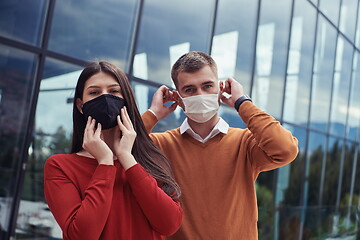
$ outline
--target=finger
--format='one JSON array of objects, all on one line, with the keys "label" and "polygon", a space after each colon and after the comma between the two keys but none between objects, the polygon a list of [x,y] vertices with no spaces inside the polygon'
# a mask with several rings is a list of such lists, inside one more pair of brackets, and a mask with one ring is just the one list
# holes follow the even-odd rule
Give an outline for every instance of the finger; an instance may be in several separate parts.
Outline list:
[{"label": "finger", "polygon": [[163,85],[158,89],[160,89],[162,93],[164,93],[169,90],[167,86]]},{"label": "finger", "polygon": [[164,92],[164,99],[169,99],[170,93],[169,95],[169,90],[167,87]]},{"label": "finger", "polygon": [[168,108],[170,112],[174,112],[178,105],[178,104],[179,103],[175,102]]},{"label": "finger", "polygon": [[94,119],[90,116],[89,115],[88,119],[84,133],[84,137],[89,138],[91,137],[93,132],[92,123]]},{"label": "finger", "polygon": [[166,93],[166,91],[169,89],[164,85],[162,85],[156,92],[155,94],[157,94],[161,96],[162,97],[164,97]]},{"label": "finger", "polygon": [[90,129],[89,133],[91,134],[91,137],[95,137],[94,136],[96,129],[96,120],[94,119],[92,119],[92,121],[90,125]]},{"label": "finger", "polygon": [[88,131],[89,129],[90,124],[92,119],[91,116],[88,116],[85,128],[85,131]]},{"label": "finger", "polygon": [[225,85],[223,81],[219,81],[219,87],[221,94],[224,90]]},{"label": "finger", "polygon": [[87,119],[86,125],[84,131],[84,137],[83,141],[86,141],[87,140],[89,136],[88,133],[89,135],[89,130],[91,121],[91,117],[89,116]]},{"label": "finger", "polygon": [[90,126],[90,131],[93,135],[95,128],[96,120],[94,119],[92,119],[89,128]]},{"label": "finger", "polygon": [[173,101],[173,98],[172,93],[167,87],[166,93],[165,91],[165,96],[163,98],[163,103],[165,103]]},{"label": "finger", "polygon": [[126,130],[126,129],[122,122],[120,118],[120,115],[117,115],[117,122],[121,133],[122,132]]},{"label": "finger", "polygon": [[101,134],[102,127],[100,123],[99,124],[98,122],[97,127],[95,131],[94,135],[96,138],[100,138],[100,134]]},{"label": "finger", "polygon": [[122,113],[122,118],[124,125],[127,128],[125,129],[129,129],[129,130],[133,128],[132,123],[128,114],[127,111],[126,107],[124,107]]},{"label": "finger", "polygon": [[225,92],[229,94],[231,94],[231,83],[230,85],[231,81],[230,79],[229,81],[229,77],[225,82],[224,92]]},{"label": "finger", "polygon": [[227,96],[222,95],[221,97],[221,101],[227,105],[230,105],[230,99],[229,101],[230,98],[225,97]]},{"label": "finger", "polygon": [[176,101],[174,97],[174,95],[173,91],[169,91],[170,99],[172,101]]}]

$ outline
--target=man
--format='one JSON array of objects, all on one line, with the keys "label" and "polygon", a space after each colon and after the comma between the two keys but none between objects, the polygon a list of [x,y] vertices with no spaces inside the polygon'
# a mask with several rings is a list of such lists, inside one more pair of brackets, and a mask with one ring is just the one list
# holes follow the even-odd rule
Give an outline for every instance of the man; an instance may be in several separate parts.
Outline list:
[{"label": "man", "polygon": [[[209,55],[199,52],[189,52],[178,59],[172,69],[172,78],[177,90],[171,91],[165,86],[160,87],[154,95],[150,110],[144,113],[142,118],[149,133],[157,122],[175,110],[178,105],[183,109],[187,117],[180,127],[163,133],[156,133],[150,134],[153,141],[159,146],[171,163],[176,179],[182,190],[182,205],[184,212],[184,219],[181,229],[169,239],[178,240],[237,240],[241,239],[252,240],[258,238],[257,227],[257,208],[256,193],[254,183],[259,173],[283,166],[294,160],[298,152],[298,142],[289,131],[283,128],[278,121],[255,106],[249,97],[244,94],[242,85],[231,78],[220,84],[218,80],[216,63]],[[218,114],[220,100],[226,104],[235,108],[248,127],[247,129],[231,128]],[[163,106],[167,101],[176,101],[169,107]],[[224,97],[223,92],[229,93],[230,97]]]}]

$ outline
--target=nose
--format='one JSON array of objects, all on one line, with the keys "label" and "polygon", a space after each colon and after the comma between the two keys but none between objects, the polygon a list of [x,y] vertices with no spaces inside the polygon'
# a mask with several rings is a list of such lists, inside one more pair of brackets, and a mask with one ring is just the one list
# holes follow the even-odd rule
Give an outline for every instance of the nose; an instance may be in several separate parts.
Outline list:
[{"label": "nose", "polygon": [[206,94],[206,90],[205,92],[204,90],[200,88],[200,90],[199,88],[195,95],[202,95]]}]

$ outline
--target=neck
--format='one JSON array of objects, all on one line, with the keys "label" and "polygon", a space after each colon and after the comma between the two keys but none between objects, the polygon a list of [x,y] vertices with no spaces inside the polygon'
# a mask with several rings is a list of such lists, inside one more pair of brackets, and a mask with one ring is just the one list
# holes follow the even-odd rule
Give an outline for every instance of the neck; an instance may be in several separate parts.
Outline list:
[{"label": "neck", "polygon": [[102,140],[108,145],[110,149],[114,152],[113,145],[115,138],[115,132],[117,129],[116,130],[117,125],[116,127],[110,129],[104,130],[102,130],[101,135]]},{"label": "neck", "polygon": [[194,121],[189,118],[187,118],[189,124],[193,131],[197,134],[203,139],[208,136],[219,120],[220,119],[218,114],[216,114],[208,121],[203,123],[199,123]]}]

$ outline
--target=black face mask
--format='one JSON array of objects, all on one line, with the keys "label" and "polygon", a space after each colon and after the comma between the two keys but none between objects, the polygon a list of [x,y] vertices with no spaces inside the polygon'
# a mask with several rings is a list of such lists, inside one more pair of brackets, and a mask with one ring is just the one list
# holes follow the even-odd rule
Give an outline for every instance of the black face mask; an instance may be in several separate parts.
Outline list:
[{"label": "black face mask", "polygon": [[104,94],[83,104],[82,109],[86,122],[89,116],[95,119],[97,123],[101,123],[102,129],[109,129],[115,127],[117,124],[117,118],[116,120],[117,115],[120,115],[120,109],[125,106],[125,99],[109,94]]}]

